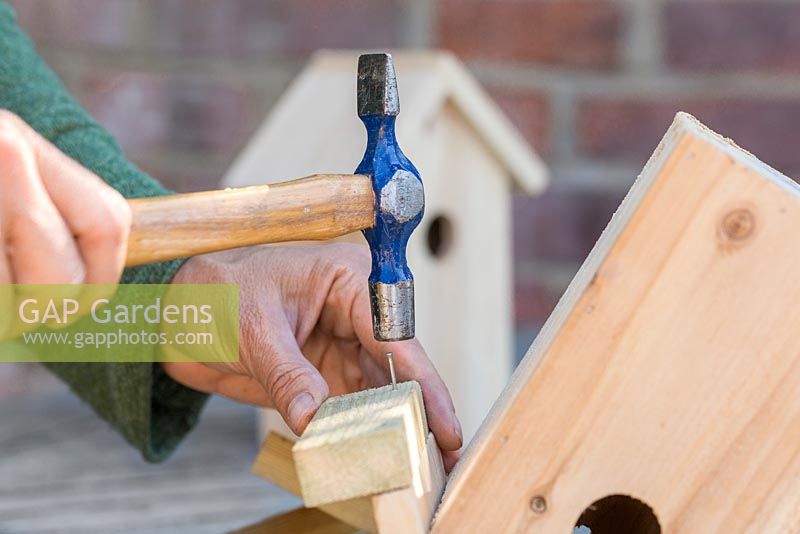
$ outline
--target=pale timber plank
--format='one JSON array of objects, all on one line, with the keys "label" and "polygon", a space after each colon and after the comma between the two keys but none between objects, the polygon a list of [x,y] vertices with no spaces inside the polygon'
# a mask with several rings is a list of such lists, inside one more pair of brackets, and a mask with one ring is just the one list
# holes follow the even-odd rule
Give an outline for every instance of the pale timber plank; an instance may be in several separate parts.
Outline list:
[{"label": "pale timber plank", "polygon": [[270,481],[281,488],[295,495],[300,496],[300,484],[296,472],[292,452],[293,441],[275,432],[269,432],[251,468],[252,473]]},{"label": "pale timber plank", "polygon": [[[582,511],[594,501],[614,493],[633,496],[652,507],[664,533],[731,532],[792,532],[798,530],[800,449],[800,314],[796,313],[800,296],[800,248],[800,190],[797,185],[684,114],[679,115],[566,292],[474,440],[450,482],[434,524],[434,532],[570,532]],[[533,496],[543,496],[547,506],[531,506]]]},{"label": "pale timber plank", "polygon": [[299,508],[266,519],[257,523],[231,532],[230,534],[353,534],[356,530],[351,526],[342,522],[321,511],[311,508]]},{"label": "pale timber plank", "polygon": [[415,382],[403,382],[394,389],[391,385],[330,398],[322,405],[302,436],[293,446],[293,454],[304,501],[307,506],[314,506],[387,491],[411,485],[418,469],[427,434],[427,425],[420,386]]}]

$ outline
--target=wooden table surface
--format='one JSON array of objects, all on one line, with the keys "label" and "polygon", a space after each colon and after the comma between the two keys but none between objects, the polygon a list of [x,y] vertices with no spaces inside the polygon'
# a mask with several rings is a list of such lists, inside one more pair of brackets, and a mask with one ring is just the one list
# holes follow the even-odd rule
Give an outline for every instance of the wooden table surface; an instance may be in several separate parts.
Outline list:
[{"label": "wooden table surface", "polygon": [[103,421],[94,416],[90,409],[66,391],[56,390],[41,394],[4,398],[0,402],[0,533],[221,533],[252,523],[272,514],[300,505],[297,499],[248,472],[257,451],[254,410],[222,399],[213,399],[202,416],[201,422],[170,459],[160,464],[148,464]]}]

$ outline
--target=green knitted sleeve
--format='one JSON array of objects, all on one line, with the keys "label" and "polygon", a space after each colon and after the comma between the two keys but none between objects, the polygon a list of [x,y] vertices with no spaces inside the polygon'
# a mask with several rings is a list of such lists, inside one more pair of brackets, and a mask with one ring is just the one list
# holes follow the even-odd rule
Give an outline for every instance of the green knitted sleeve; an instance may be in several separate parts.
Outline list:
[{"label": "green knitted sleeve", "polygon": [[[57,77],[39,56],[30,40],[18,26],[14,11],[7,2],[0,0],[0,106],[17,114],[42,135],[68,155],[95,173],[128,198],[162,195],[168,192],[162,185],[148,176],[125,158],[120,148],[110,134],[92,120],[77,102],[69,96]],[[91,363],[75,363],[46,364],[50,370],[64,381],[103,418],[116,429],[150,461],[158,461],[168,456],[196,422],[207,396],[176,383],[166,375],[158,364],[123,363],[113,364]],[[180,266],[180,260],[126,269],[121,283],[168,283]]]}]

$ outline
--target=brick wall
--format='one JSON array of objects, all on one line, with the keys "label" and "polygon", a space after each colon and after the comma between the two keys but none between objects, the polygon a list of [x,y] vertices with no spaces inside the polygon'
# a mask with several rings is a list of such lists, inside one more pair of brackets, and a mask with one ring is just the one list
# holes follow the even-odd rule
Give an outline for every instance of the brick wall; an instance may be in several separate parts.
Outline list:
[{"label": "brick wall", "polygon": [[517,322],[526,346],[532,333],[540,326],[678,109],[687,110],[791,176],[800,169],[800,3],[774,0],[382,0],[16,0],[21,20],[72,91],[119,138],[133,160],[178,190],[211,188],[310,53],[319,47],[443,47],[459,54],[555,172],[552,187],[542,198],[514,198]]}]

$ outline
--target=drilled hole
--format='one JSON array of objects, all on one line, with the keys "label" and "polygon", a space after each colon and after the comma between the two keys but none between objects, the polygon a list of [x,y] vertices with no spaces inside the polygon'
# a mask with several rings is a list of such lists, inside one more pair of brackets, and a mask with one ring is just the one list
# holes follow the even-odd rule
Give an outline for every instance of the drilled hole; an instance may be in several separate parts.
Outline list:
[{"label": "drilled hole", "polygon": [[451,246],[454,236],[454,230],[453,225],[448,218],[442,215],[438,215],[433,218],[428,227],[427,236],[427,242],[428,248],[433,257],[437,258],[441,258],[447,253]]},{"label": "drilled hole", "polygon": [[645,503],[632,497],[624,495],[611,495],[598,500],[585,509],[576,523],[576,527],[587,527],[592,534],[661,534],[661,527],[653,510]]}]

